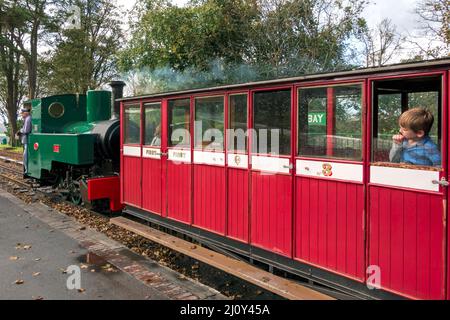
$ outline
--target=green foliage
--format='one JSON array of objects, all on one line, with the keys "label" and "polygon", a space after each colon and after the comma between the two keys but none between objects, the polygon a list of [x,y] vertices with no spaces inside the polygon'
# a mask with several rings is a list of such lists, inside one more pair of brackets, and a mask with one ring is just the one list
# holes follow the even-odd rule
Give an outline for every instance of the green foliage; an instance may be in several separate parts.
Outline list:
[{"label": "green foliage", "polygon": [[[138,4],[129,45],[119,54],[119,68],[129,77],[145,78],[143,86],[146,92],[174,90],[201,86],[257,80],[348,68],[345,55],[347,45],[355,27],[362,22],[360,16],[365,3],[361,0],[196,0],[181,8],[173,5],[169,1],[153,0],[141,0]],[[141,93],[140,89],[134,90]]]},{"label": "green foliage", "polygon": [[200,70],[208,70],[210,62],[217,58],[223,59],[225,63],[236,62],[242,62],[246,50],[248,50],[247,43],[252,22],[256,18],[256,13],[250,2],[241,0],[230,0],[218,1],[214,0],[200,1],[190,6],[180,8],[169,3],[149,0],[144,2],[150,9],[140,16],[137,24],[132,28],[133,36],[128,47],[120,56],[121,69],[126,71],[135,68],[149,67],[151,69],[168,66],[178,71],[182,71],[189,67],[194,67]]},{"label": "green foliage", "polygon": [[47,75],[48,79],[45,84],[48,89],[48,93],[58,94],[63,93],[83,93],[89,89],[95,89],[109,81],[116,75],[116,61],[115,54],[119,49],[124,38],[121,28],[121,22],[119,10],[113,3],[105,0],[75,0],[74,4],[81,8],[81,28],[63,30],[56,40],[56,49],[50,57],[41,61],[41,73]]},{"label": "green foliage", "polygon": [[[32,98],[37,94],[37,74],[38,46],[47,35],[50,30],[54,30],[55,22],[48,12],[50,2],[56,6],[63,0],[16,0],[6,1],[0,0],[0,7],[0,112],[2,116],[10,125],[10,132],[8,134],[14,135],[17,129],[17,110],[25,97]],[[14,139],[10,141],[14,144]]]},{"label": "green foliage", "polygon": [[[11,139],[11,127],[10,122],[4,121],[4,123],[3,123],[6,129],[6,130],[4,133],[9,139],[11,146],[16,146],[21,145],[20,139],[18,140],[17,141],[13,135]],[[23,124],[23,119],[18,119],[17,122],[17,126],[19,129],[22,128]]]}]

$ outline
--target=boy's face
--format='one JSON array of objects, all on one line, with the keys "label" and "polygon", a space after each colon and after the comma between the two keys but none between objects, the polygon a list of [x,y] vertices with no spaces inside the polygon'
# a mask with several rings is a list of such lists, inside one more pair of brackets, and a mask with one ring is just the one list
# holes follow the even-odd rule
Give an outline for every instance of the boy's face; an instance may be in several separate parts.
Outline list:
[{"label": "boy's face", "polygon": [[416,132],[408,128],[407,128],[400,126],[400,132],[403,136],[405,138],[411,140],[416,140],[421,139],[424,135],[424,131],[422,130],[420,130]]}]

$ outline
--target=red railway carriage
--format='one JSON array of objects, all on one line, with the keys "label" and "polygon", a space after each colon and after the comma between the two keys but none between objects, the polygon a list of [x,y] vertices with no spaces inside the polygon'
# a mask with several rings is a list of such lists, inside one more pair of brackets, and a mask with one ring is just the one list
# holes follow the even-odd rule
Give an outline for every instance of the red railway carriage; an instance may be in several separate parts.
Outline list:
[{"label": "red railway carriage", "polygon": [[[449,299],[447,205],[448,156],[449,82],[450,59],[440,60],[210,88],[121,99],[121,200],[126,206],[126,212],[195,237],[203,241],[266,263],[360,297],[384,298]],[[440,151],[441,163],[432,167],[390,162],[389,155],[392,144],[392,135],[398,132],[398,119],[401,113],[416,106],[429,108],[435,119],[429,135]]]}]

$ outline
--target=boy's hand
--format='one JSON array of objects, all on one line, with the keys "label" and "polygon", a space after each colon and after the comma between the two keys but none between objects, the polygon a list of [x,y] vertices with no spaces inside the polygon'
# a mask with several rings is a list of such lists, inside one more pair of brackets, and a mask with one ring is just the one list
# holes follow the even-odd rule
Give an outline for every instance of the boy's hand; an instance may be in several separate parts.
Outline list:
[{"label": "boy's hand", "polygon": [[393,135],[392,139],[394,143],[399,144],[401,144],[404,139],[404,136],[400,134],[396,134],[398,135]]}]

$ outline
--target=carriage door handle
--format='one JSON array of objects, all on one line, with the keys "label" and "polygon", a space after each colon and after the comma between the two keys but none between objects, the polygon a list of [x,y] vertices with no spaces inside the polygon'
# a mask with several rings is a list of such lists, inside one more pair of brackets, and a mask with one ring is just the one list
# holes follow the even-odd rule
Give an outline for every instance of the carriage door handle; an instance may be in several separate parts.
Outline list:
[{"label": "carriage door handle", "polygon": [[283,168],[292,170],[293,168],[293,164],[288,164],[290,165],[283,165]]},{"label": "carriage door handle", "polygon": [[440,181],[436,180],[434,180],[433,179],[432,184],[438,184],[443,187],[448,187],[450,183],[447,181],[445,177],[442,177]]}]

